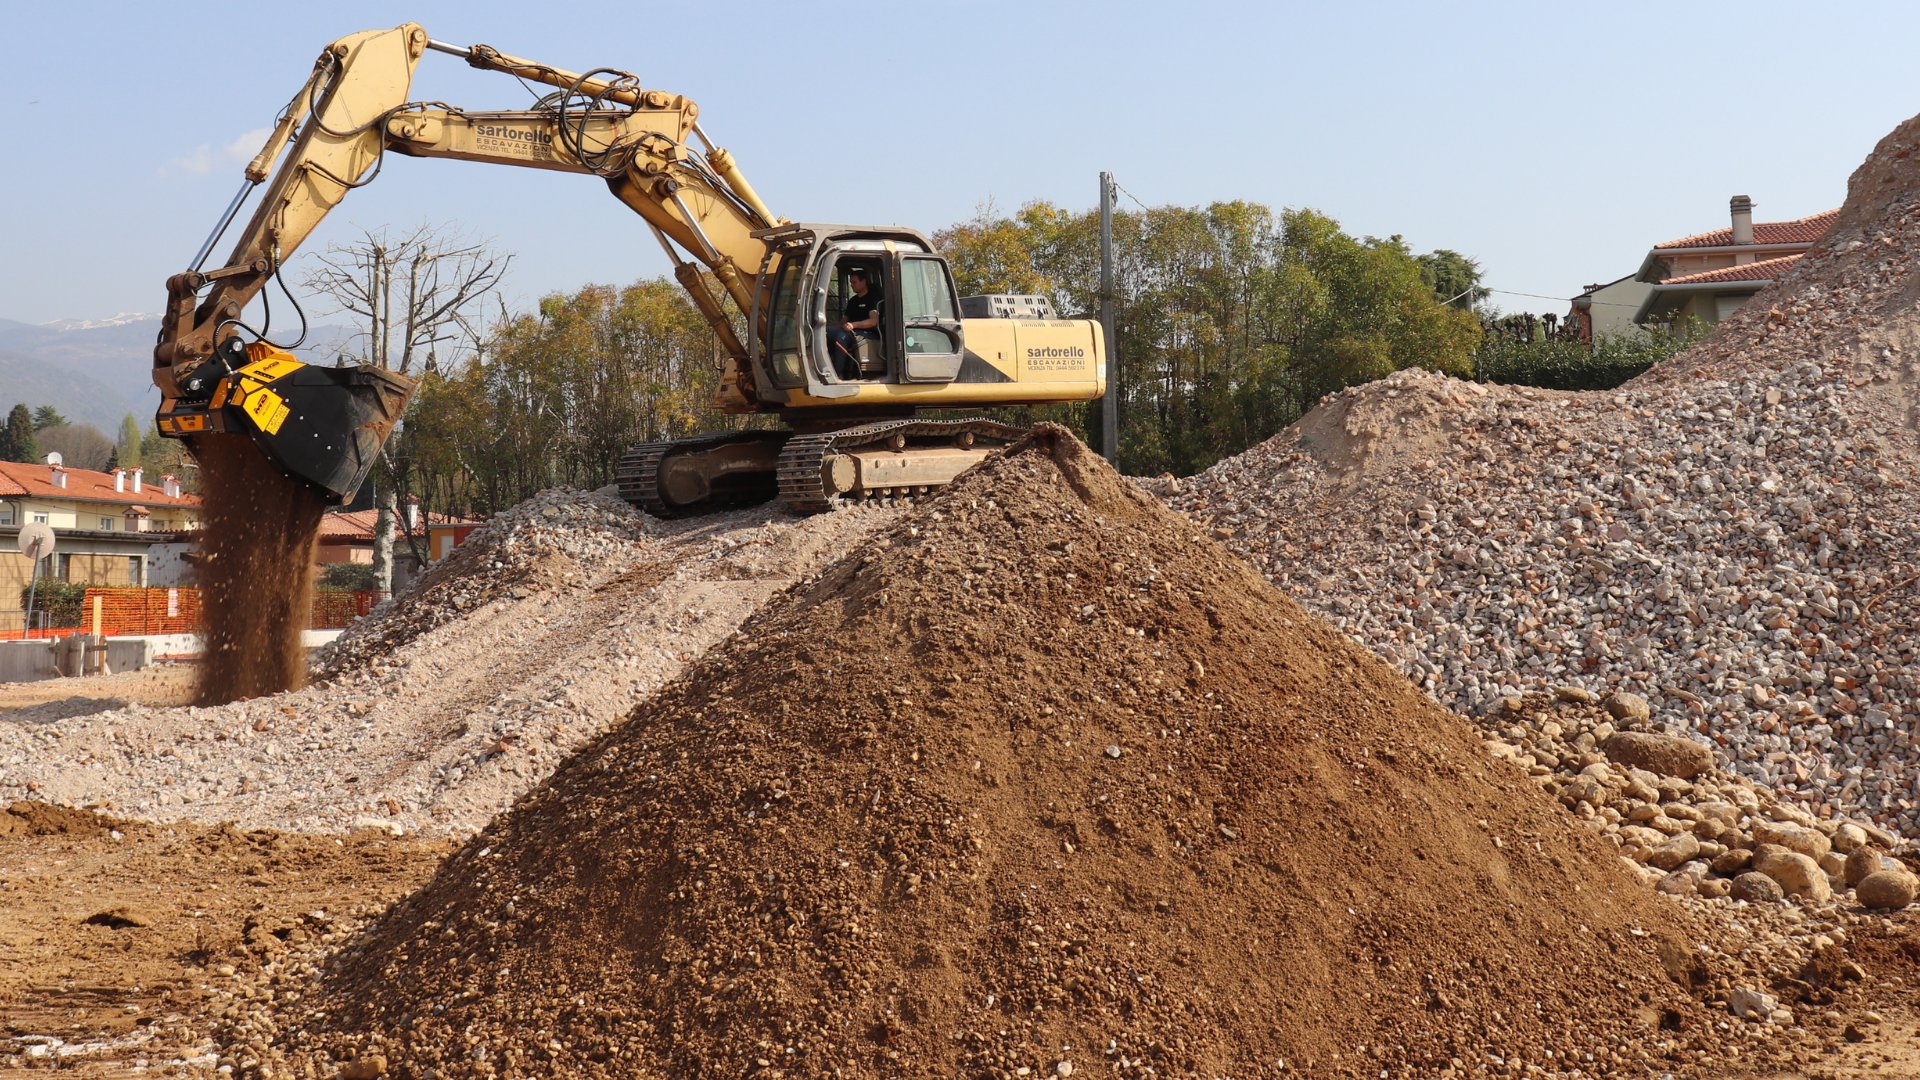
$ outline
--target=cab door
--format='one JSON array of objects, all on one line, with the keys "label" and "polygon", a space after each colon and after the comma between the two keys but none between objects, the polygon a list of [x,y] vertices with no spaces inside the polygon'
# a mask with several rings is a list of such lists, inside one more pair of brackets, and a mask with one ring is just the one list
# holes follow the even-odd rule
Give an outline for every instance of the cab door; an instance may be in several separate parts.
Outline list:
[{"label": "cab door", "polygon": [[902,253],[899,257],[896,288],[903,347],[899,381],[906,383],[949,383],[958,376],[964,353],[964,336],[950,274],[945,259],[932,255]]}]

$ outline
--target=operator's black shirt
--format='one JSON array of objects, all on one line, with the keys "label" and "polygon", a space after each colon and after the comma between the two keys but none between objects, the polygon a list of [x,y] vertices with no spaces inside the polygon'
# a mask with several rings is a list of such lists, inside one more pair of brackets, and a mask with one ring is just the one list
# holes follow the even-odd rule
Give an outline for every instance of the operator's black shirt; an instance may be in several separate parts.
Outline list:
[{"label": "operator's black shirt", "polygon": [[[865,296],[851,296],[845,301],[843,315],[845,321],[857,324],[864,321],[882,306],[882,301],[876,290],[870,288]],[[861,332],[878,333],[877,325],[873,330]]]}]

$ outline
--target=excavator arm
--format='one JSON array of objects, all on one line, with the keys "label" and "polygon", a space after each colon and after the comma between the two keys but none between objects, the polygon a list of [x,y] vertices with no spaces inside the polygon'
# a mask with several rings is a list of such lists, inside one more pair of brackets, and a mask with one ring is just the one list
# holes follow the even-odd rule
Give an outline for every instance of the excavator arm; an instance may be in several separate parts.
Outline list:
[{"label": "excavator arm", "polygon": [[[753,232],[779,225],[725,150],[712,145],[699,125],[697,105],[683,96],[643,88],[633,75],[608,69],[578,74],[499,53],[488,46],[459,47],[436,42],[417,23],[345,37],[327,46],[246,171],[244,184],[189,270],[171,277],[153,376],[164,397],[158,423],[163,434],[190,439],[219,431],[250,434],[282,472],[338,501],[352,496],[413,391],[410,379],[377,368],[312,369],[262,341],[243,343],[241,314],[334,207],[377,175],[385,153],[587,173],[603,178],[614,195],[646,220],[674,263],[677,278],[709,323],[728,356],[716,406],[728,411],[755,411],[752,369],[733,321],[709,285],[709,274],[741,312],[753,311],[754,281],[768,250]],[[526,111],[476,112],[408,98],[414,69],[428,50],[457,55],[473,66],[556,88]],[[265,192],[223,266],[205,270],[204,262],[251,193],[263,183]]]}]

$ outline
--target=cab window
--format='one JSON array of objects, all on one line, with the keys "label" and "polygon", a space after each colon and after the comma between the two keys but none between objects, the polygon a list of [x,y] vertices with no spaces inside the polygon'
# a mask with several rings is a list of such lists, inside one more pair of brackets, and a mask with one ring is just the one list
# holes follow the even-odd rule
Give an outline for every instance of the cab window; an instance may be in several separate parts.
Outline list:
[{"label": "cab window", "polygon": [[799,313],[797,293],[802,269],[802,258],[788,255],[784,260],[776,276],[770,311],[769,351],[794,350],[798,348],[799,334]]}]

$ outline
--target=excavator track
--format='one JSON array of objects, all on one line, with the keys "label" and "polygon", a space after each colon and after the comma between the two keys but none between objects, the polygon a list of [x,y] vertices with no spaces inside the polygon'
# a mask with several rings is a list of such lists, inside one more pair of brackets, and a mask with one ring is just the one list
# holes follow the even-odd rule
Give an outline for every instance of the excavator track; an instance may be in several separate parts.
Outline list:
[{"label": "excavator track", "polygon": [[693,454],[732,444],[781,441],[791,437],[786,431],[751,430],[711,433],[682,439],[635,445],[628,449],[616,470],[616,480],[622,499],[658,518],[670,519],[727,509],[729,504],[677,507],[667,503],[660,492],[660,466],[668,454]]},{"label": "excavator track", "polygon": [[[793,436],[781,452],[777,474],[781,501],[796,513],[809,514],[832,510],[843,503],[839,493],[828,489],[823,467],[829,455],[842,450],[867,447],[892,441],[904,445],[911,441],[931,439],[957,443],[965,436],[1005,443],[1019,438],[1027,430],[982,419],[946,420],[903,419],[866,424],[829,432]],[[944,485],[919,485],[923,488]]]}]

